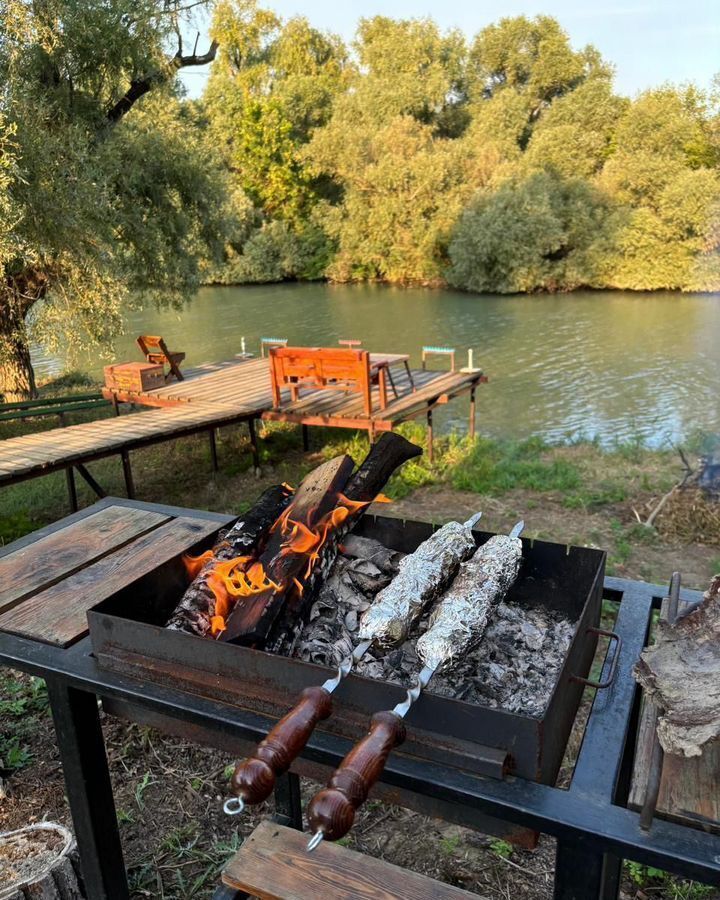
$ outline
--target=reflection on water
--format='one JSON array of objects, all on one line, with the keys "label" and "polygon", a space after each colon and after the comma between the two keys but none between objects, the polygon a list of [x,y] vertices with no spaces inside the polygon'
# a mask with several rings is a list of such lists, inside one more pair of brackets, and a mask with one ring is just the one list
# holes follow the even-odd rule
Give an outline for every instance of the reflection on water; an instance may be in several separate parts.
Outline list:
[{"label": "reflection on water", "polygon": [[[580,292],[569,295],[505,297],[361,285],[287,284],[265,286],[204,288],[184,311],[132,312],[127,318],[127,334],[117,342],[116,359],[139,359],[133,340],[138,333],[162,333],[170,346],[187,352],[186,365],[229,358],[240,350],[240,338],[245,335],[249,350],[257,350],[261,336],[285,337],[297,345],[334,345],[339,338],[361,339],[366,349],[410,353],[414,365],[419,365],[422,344],[444,344],[457,347],[460,364],[464,364],[468,347],[475,350],[475,360],[491,378],[479,391],[479,432],[495,436],[520,437],[537,434],[553,440],[575,435],[598,436],[605,442],[639,436],[658,446],[699,429],[720,431],[718,344],[720,333],[720,297],[707,295],[604,293]],[[440,425],[462,429],[466,426],[467,398],[440,409]],[[35,354],[39,375],[55,374],[62,366],[62,361]],[[90,367],[93,375],[101,376],[101,360]]]}]

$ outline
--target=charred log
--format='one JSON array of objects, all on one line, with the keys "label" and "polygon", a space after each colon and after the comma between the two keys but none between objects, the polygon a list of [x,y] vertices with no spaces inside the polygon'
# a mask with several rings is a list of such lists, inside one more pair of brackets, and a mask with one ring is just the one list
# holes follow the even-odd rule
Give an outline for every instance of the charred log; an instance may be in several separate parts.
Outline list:
[{"label": "charred log", "polygon": [[213,549],[213,556],[203,566],[186,591],[165,627],[201,635],[207,634],[210,629],[210,621],[215,611],[215,596],[209,584],[209,578],[219,562],[258,552],[271,527],[287,507],[292,496],[291,490],[286,485],[278,485],[267,489],[248,513],[241,517],[235,525],[222,535]]}]

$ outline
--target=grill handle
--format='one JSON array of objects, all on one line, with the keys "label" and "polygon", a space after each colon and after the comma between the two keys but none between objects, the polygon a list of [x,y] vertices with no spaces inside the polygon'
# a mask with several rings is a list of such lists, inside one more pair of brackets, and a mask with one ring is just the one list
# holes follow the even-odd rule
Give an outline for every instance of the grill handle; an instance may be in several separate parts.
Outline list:
[{"label": "grill handle", "polygon": [[405,740],[406,730],[402,718],[390,711],[381,711],[372,716],[370,731],[348,754],[333,775],[327,787],[314,796],[308,807],[308,820],[313,834],[321,833],[325,839],[332,841],[342,838],[352,827],[357,809],[364,803],[372,787],[380,777],[390,752]]},{"label": "grill handle", "polygon": [[281,719],[258,746],[254,754],[236,766],[231,782],[232,792],[246,804],[257,804],[267,799],[273,791],[277,777],[287,771],[294,760],[302,751],[318,722],[329,717],[332,711],[332,697],[323,687],[313,686],[303,690],[296,706]]},{"label": "grill handle", "polygon": [[594,627],[587,627],[586,634],[592,633],[598,636],[604,636],[615,642],[615,651],[612,659],[608,676],[605,681],[594,681],[574,674],[570,676],[570,680],[597,689],[604,689],[610,687],[613,683],[616,676],[622,645],[622,638],[615,632]]}]

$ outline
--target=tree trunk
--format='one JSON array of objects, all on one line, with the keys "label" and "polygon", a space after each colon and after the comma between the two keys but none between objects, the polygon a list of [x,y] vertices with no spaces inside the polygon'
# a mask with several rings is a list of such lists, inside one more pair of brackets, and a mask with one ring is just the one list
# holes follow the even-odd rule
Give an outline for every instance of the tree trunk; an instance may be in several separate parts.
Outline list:
[{"label": "tree trunk", "polygon": [[30,356],[30,350],[25,322],[25,314],[30,304],[22,303],[9,292],[0,292],[0,401],[5,402],[15,402],[30,399],[37,396],[34,373]]}]

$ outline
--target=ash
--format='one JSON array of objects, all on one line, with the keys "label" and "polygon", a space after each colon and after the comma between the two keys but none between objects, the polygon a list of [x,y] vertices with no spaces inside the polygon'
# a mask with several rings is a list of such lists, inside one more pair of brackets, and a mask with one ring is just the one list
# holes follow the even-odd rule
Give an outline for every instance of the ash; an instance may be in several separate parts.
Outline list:
[{"label": "ash", "polygon": [[[478,647],[435,674],[427,690],[439,695],[536,717],[541,716],[549,700],[575,631],[575,623],[553,611],[506,601],[499,604]],[[279,650],[282,654],[333,667],[350,654],[357,643],[358,620],[378,592],[391,581],[402,555],[388,550],[376,541],[352,537],[346,543],[310,611],[309,620],[300,633]],[[362,676],[410,686],[423,665],[415,652],[416,641],[426,628],[430,611],[403,646],[386,650],[372,648],[355,667],[355,672]]]}]

